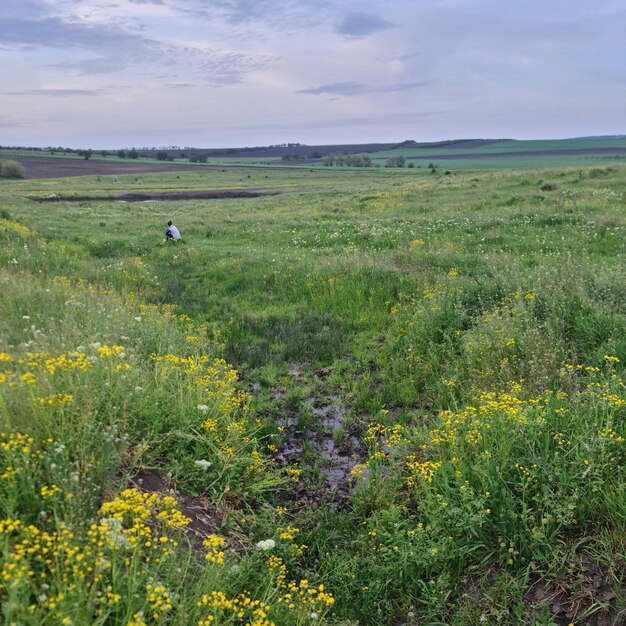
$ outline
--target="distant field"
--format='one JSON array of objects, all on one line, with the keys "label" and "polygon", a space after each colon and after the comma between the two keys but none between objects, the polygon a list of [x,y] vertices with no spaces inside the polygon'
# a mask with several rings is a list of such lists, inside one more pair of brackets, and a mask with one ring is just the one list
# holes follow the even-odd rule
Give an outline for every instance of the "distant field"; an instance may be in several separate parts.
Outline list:
[{"label": "distant field", "polygon": [[[181,150],[171,151],[176,160],[171,162],[162,162],[152,158],[122,159],[112,156],[103,157],[96,152],[89,161],[78,156],[36,152],[0,151],[0,158],[16,159],[25,165],[27,178],[54,178],[66,176],[131,174],[163,171],[183,171],[210,167],[231,168],[324,168],[324,158],[308,158],[313,152],[323,157],[337,153],[361,153],[370,155],[374,166],[385,167],[388,158],[401,156],[406,159],[405,167],[412,163],[413,168],[426,167],[431,164],[446,170],[471,170],[549,167],[579,167],[626,162],[626,137],[526,141],[504,140],[465,140],[432,144],[401,145],[393,149],[389,144],[382,144],[384,150],[379,150],[381,144],[319,146],[306,146],[234,152],[229,156],[212,156],[215,150],[197,151],[209,155],[207,164],[193,163],[179,157]],[[293,154],[300,154],[304,159],[291,159]]]}]

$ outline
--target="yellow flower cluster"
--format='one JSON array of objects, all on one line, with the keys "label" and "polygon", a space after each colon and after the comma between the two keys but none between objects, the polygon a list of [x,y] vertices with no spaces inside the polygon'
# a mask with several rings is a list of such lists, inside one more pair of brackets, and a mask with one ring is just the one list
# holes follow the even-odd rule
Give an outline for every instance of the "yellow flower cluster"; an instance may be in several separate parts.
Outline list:
[{"label": "yellow flower cluster", "polygon": [[264,465],[264,459],[258,451],[254,450],[250,453],[250,461],[248,464],[246,469],[250,472],[257,472],[263,469]]},{"label": "yellow flower cluster", "polygon": [[596,399],[606,404],[608,407],[615,408],[626,406],[626,389],[622,383],[619,383],[621,394],[615,393],[615,390],[610,383],[606,381],[600,382],[595,381],[588,384],[587,389],[587,393]]},{"label": "yellow flower cluster", "polygon": [[268,558],[267,564],[267,568],[269,572],[275,574],[275,579],[274,583],[277,588],[283,587],[286,583],[287,569],[282,559],[283,558],[273,555]]},{"label": "yellow flower cluster", "polygon": [[616,442],[617,443],[624,443],[624,438],[620,435],[612,428],[613,427],[608,426],[600,430],[598,434],[599,438],[602,439]]},{"label": "yellow flower cluster", "polygon": [[4,234],[17,234],[21,235],[30,236],[35,234],[32,230],[25,226],[17,222],[2,218],[0,221],[0,232],[4,232]]},{"label": "yellow flower cluster", "polygon": [[107,358],[114,357],[118,356],[123,353],[125,349],[124,346],[118,345],[109,346],[107,345],[103,345],[99,347],[98,346],[97,351],[99,358]]},{"label": "yellow flower cluster", "polygon": [[[57,530],[49,532],[32,525],[23,526],[18,519],[0,520],[0,534],[5,539],[14,539],[11,551],[5,552],[5,559],[0,570],[0,589],[18,587],[35,579],[44,580],[48,578],[59,579],[67,585],[75,585],[76,577],[84,579],[87,573],[86,552],[74,543],[74,535],[68,528],[61,524]],[[93,565],[89,565],[90,569],[89,573],[93,572]]]},{"label": "yellow flower cluster", "polygon": [[41,456],[41,452],[35,448],[35,441],[33,437],[29,435],[21,433],[13,433],[9,434],[2,432],[0,435],[0,449],[4,452],[11,452],[12,450],[19,449],[24,454],[31,455],[34,457]]},{"label": "yellow flower cluster", "polygon": [[384,459],[392,448],[404,442],[403,428],[400,424],[396,424],[389,426],[379,423],[372,423],[368,425],[364,440],[370,451],[369,458],[369,462]]},{"label": "yellow flower cluster", "polygon": [[208,398],[213,401],[219,411],[228,413],[241,409],[246,411],[251,395],[234,387],[238,379],[238,373],[224,359],[216,358],[211,363],[206,355],[197,356],[193,355],[185,357],[169,353],[162,355],[154,353],[151,356],[152,360],[160,366],[160,372],[164,375],[173,372],[180,372],[189,377],[191,387],[200,387]]},{"label": "yellow flower cluster", "polygon": [[[45,352],[27,353],[26,358],[15,358],[3,352],[0,361],[0,385],[5,384],[14,387],[20,384],[31,385],[37,382],[39,375],[53,375],[59,372],[74,370],[89,370],[94,364],[87,359],[85,353],[71,352],[53,356]],[[20,373],[6,367],[8,365],[20,369],[29,368],[24,372]]]},{"label": "yellow flower cluster", "polygon": [[[34,460],[38,460],[43,458],[43,452],[35,443],[34,438],[29,435],[20,433],[12,433],[8,434],[3,432],[0,435],[0,480],[10,480],[18,474]],[[44,443],[51,443],[50,439]],[[4,470],[1,468],[4,464]]]},{"label": "yellow flower cluster", "polygon": [[[167,534],[167,528],[177,528],[190,522],[177,508],[173,498],[139,492],[135,489],[128,489],[113,501],[103,503],[99,514],[108,516],[95,523],[85,532],[73,531],[61,522],[54,530],[43,529],[15,518],[0,520],[0,542],[4,547],[4,558],[0,568],[0,596],[12,589],[25,587],[27,593],[37,594],[41,585],[63,591],[47,594],[44,600],[39,600],[39,608],[49,610],[54,623],[63,623],[66,616],[57,611],[65,593],[83,591],[97,598],[100,614],[104,615],[123,598],[115,586],[113,562],[118,559],[128,568],[143,568],[152,561],[158,563],[170,554],[170,549],[179,544]],[[146,597],[152,619],[157,620],[164,613],[172,609],[172,596],[164,585],[150,582],[146,584]],[[46,485],[41,488],[41,496],[48,499],[60,491],[57,485]],[[143,614],[137,612],[128,624],[139,626],[146,623]]]},{"label": "yellow flower cluster", "polygon": [[287,569],[282,559],[274,555],[269,557],[267,563],[268,571],[275,574],[275,578],[274,583],[277,589],[281,592],[277,599],[277,604],[281,604],[292,610],[305,610],[309,612],[320,612],[325,608],[330,606],[336,601],[332,595],[326,592],[323,584],[316,586],[311,586],[308,580],[302,579],[297,583],[294,581],[287,582]]},{"label": "yellow flower cluster", "polygon": [[177,500],[171,496],[162,496],[157,493],[142,492],[135,488],[125,489],[115,500],[104,503],[100,510],[100,514],[122,521],[129,521],[133,524],[141,523],[149,519],[164,523],[167,527],[184,527],[192,520],[182,514],[178,507]]},{"label": "yellow flower cluster", "polygon": [[147,597],[152,617],[154,620],[158,620],[163,613],[172,609],[172,604],[170,592],[168,591],[166,587],[160,584],[155,585],[149,582],[146,586]]},{"label": "yellow flower cluster", "polygon": [[284,469],[285,473],[289,476],[292,482],[298,482],[299,479],[302,472],[302,468],[292,467],[286,466]]},{"label": "yellow flower cluster", "polygon": [[603,358],[609,363],[619,363],[620,361],[620,359],[618,357],[610,355],[604,355]]},{"label": "yellow flower cluster", "polygon": [[268,620],[268,614],[271,608],[269,605],[259,600],[253,600],[248,593],[243,593],[231,599],[221,591],[215,591],[204,595],[198,605],[211,611],[205,618],[198,621],[198,626],[213,626],[221,622],[220,617],[227,618],[225,623],[234,624],[244,624],[248,626],[275,626],[274,622]]},{"label": "yellow flower cluster", "polygon": [[438,417],[441,422],[441,427],[430,430],[430,445],[444,444],[458,446],[464,443],[475,445],[483,441],[485,434],[496,424],[510,424],[516,426],[525,426],[531,424],[541,424],[545,421],[540,409],[545,407],[548,398],[532,398],[528,400],[522,400],[513,393],[501,392],[480,392],[476,398],[477,406],[466,406],[462,411],[441,411]]},{"label": "yellow flower cluster", "polygon": [[405,460],[405,465],[411,472],[407,479],[407,485],[410,487],[415,487],[419,479],[423,480],[429,483],[433,481],[435,474],[442,464],[440,461],[418,461],[415,455],[408,455]]},{"label": "yellow flower cluster", "polygon": [[357,463],[350,471],[351,475],[355,478],[357,478],[361,477],[364,473],[369,464],[366,463]]},{"label": "yellow flower cluster", "polygon": [[164,321],[176,320],[184,322],[191,322],[192,320],[188,315],[176,313],[176,306],[169,304],[156,305],[152,304],[140,304],[139,309],[140,315],[151,318],[152,320],[166,322]]},{"label": "yellow flower cluster", "polygon": [[213,535],[208,535],[203,542],[203,546],[207,548],[207,552],[205,556],[206,561],[213,564],[222,565],[224,562],[224,552],[222,549],[225,544],[225,540],[219,536]]},{"label": "yellow flower cluster", "polygon": [[[91,369],[97,359],[124,358],[124,346],[116,345],[110,346],[104,345],[96,347],[97,357],[89,357],[84,351],[71,351],[55,355],[45,352],[28,352],[24,358],[17,358],[7,353],[0,353],[0,385],[6,384],[12,388],[21,384],[26,385],[32,385],[51,376],[61,373],[76,371],[87,371]],[[118,364],[115,371],[130,370],[130,364]],[[54,401],[50,403],[35,401],[35,406],[55,405]]]},{"label": "yellow flower cluster", "polygon": [[146,626],[146,623],[144,619],[143,614],[142,612],[138,612],[133,615],[131,619],[127,622],[126,626]]},{"label": "yellow flower cluster", "polygon": [[317,587],[311,586],[305,578],[296,583],[292,581],[287,584],[285,592],[277,598],[277,604],[284,603],[289,609],[293,609],[302,607],[314,612],[317,607],[319,611],[324,606],[330,606],[334,604],[335,600],[332,594],[326,592],[323,584],[318,585]]},{"label": "yellow flower cluster", "polygon": [[45,485],[40,488],[40,494],[42,498],[50,498],[56,495],[61,489],[55,484],[49,486]]},{"label": "yellow flower cluster", "polygon": [[287,540],[293,540],[296,535],[300,533],[300,529],[296,527],[288,526],[286,527],[277,527],[277,531],[279,534],[280,539]]},{"label": "yellow flower cluster", "polygon": [[55,393],[45,397],[37,397],[32,400],[33,406],[40,408],[48,407],[63,406],[70,405],[73,401],[74,397],[72,394],[60,393]]}]

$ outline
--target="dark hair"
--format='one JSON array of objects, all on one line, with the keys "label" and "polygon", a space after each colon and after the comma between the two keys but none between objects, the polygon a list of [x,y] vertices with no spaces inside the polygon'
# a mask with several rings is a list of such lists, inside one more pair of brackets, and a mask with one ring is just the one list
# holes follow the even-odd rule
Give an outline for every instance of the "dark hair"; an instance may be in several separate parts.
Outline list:
[{"label": "dark hair", "polygon": [[170,226],[172,225],[172,221],[171,220],[167,222],[167,225]]}]

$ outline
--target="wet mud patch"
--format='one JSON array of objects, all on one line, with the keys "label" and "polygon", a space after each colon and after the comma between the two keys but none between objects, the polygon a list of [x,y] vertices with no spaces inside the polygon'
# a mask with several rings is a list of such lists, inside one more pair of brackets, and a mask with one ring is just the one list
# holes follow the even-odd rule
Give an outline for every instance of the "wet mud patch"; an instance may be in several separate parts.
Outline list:
[{"label": "wet mud patch", "polygon": [[30,197],[30,199],[41,203],[48,202],[107,201],[130,202],[165,201],[172,201],[206,199],[232,199],[255,198],[268,195],[278,195],[278,191],[266,189],[223,189],[219,190],[198,190],[167,192],[137,193],[129,193],[105,196],[69,195],[53,194],[45,196]]},{"label": "wet mud patch", "polygon": [[130,487],[134,487],[143,492],[171,496],[177,499],[181,512],[192,520],[184,529],[190,540],[194,543],[200,544],[207,535],[216,533],[224,524],[226,520],[226,515],[213,505],[204,497],[191,497],[178,490],[169,474],[165,474],[157,469],[139,471],[129,479]]},{"label": "wet mud patch", "polygon": [[367,452],[358,427],[347,421],[349,410],[340,394],[326,395],[328,369],[324,368],[315,372],[312,379],[305,381],[299,363],[290,363],[289,376],[295,379],[295,383],[303,387],[307,396],[300,404],[298,411],[287,410],[275,421],[283,430],[282,442],[275,457],[276,462],[283,466],[299,465],[307,475],[311,461],[319,472],[319,480],[298,480],[294,490],[299,501],[314,508],[324,503],[344,504],[348,497],[353,483],[352,468],[366,458]]}]

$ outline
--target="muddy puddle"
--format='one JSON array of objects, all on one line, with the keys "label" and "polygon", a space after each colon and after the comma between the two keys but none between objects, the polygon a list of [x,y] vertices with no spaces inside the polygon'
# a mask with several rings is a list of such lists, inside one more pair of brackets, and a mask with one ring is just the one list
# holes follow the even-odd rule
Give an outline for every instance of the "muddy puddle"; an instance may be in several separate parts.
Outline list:
[{"label": "muddy puddle", "polygon": [[254,198],[269,195],[278,195],[278,191],[267,189],[223,189],[221,190],[197,190],[170,192],[138,193],[129,193],[106,196],[68,195],[51,194],[47,196],[31,197],[30,199],[41,203],[48,202],[106,201],[135,202],[172,201],[204,199],[232,199]]},{"label": "muddy puddle", "polygon": [[[358,432],[352,432],[346,421],[349,411],[340,395],[334,394],[327,397],[324,393],[328,369],[319,370],[314,373],[314,381],[304,382],[299,364],[291,363],[288,374],[306,388],[308,397],[300,403],[300,410],[293,412],[286,411],[276,419],[277,425],[284,428],[282,443],[275,457],[276,462],[284,466],[293,465],[301,466],[311,454],[319,461],[320,479],[314,487],[298,482],[295,487],[299,499],[314,507],[324,502],[333,502],[339,504],[345,501],[353,484],[351,470],[367,456],[367,451]],[[274,400],[281,400],[282,394],[276,391],[273,395]],[[252,383],[251,388],[254,392],[258,392],[259,386]]]}]

